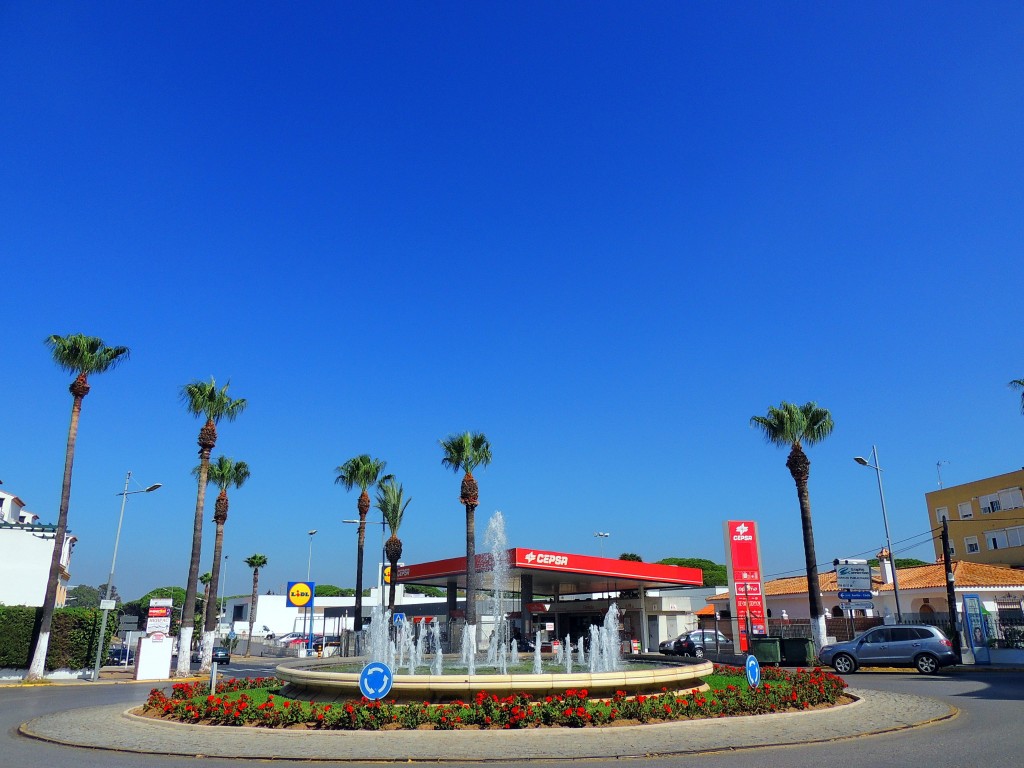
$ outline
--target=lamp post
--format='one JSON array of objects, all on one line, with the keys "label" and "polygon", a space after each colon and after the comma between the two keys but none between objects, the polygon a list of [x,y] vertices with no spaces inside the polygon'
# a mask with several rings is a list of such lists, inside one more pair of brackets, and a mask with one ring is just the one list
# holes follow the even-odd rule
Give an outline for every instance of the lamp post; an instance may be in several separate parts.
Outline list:
[{"label": "lamp post", "polygon": [[874,469],[876,473],[881,505],[887,548],[889,553],[890,565],[892,569],[894,598],[898,623],[903,622],[899,597],[898,575],[891,543],[882,479],[882,470],[879,465],[877,453],[877,447],[872,445],[872,456],[874,464],[859,456],[853,458],[860,465]]},{"label": "lamp post", "polygon": [[610,536],[610,533],[606,532],[595,532],[594,537],[598,538],[600,542],[600,548],[602,559],[604,556],[604,540]]},{"label": "lamp post", "polygon": [[[307,606],[304,610],[304,634],[306,633],[307,619],[308,619],[307,649],[312,647],[313,623],[313,616],[310,615],[309,609]],[[318,529],[312,529],[307,532],[309,537],[309,551],[307,565],[307,582],[309,582],[311,575],[311,570],[312,548],[313,538],[317,533]]]},{"label": "lamp post", "polygon": [[[380,603],[383,608],[384,603],[383,594],[383,584],[382,571],[383,565],[386,561],[385,544],[385,531],[386,521],[372,521],[368,520],[364,523],[369,524],[381,525],[381,550],[382,554],[381,563],[381,572],[379,579]],[[355,519],[341,521],[346,524],[354,524],[358,525],[362,521]],[[355,628],[357,632],[361,628]],[[393,573],[392,578],[395,578]]]},{"label": "lamp post", "polygon": [[312,549],[313,537],[318,533],[317,529],[312,529],[308,531],[309,539],[309,553],[307,565],[307,582],[310,578],[311,570],[311,565]]},{"label": "lamp post", "polygon": [[97,641],[97,649],[91,681],[98,680],[109,610],[108,606],[111,599],[118,546],[128,494],[147,493],[157,490],[163,485],[158,483],[141,490],[133,491],[128,490],[132,472],[128,471],[126,475],[124,490],[119,494],[122,499],[118,524],[116,532],[111,568],[108,577],[104,602],[101,606],[102,610],[102,616],[99,637]]}]

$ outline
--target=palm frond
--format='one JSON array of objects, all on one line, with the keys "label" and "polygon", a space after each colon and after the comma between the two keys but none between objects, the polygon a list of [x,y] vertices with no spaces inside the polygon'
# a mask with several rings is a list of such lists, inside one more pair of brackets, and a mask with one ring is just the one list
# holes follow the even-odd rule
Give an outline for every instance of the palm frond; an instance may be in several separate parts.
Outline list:
[{"label": "palm frond", "polygon": [[233,421],[244,411],[247,405],[247,400],[240,398],[233,398],[228,395],[230,381],[218,390],[215,379],[211,376],[209,382],[194,380],[180,389],[180,398],[189,413],[198,417],[204,416],[216,424],[222,420]]},{"label": "palm frond", "polygon": [[490,444],[484,433],[480,432],[472,433],[468,431],[463,433],[450,435],[439,442],[444,454],[442,461],[443,466],[457,473],[461,471],[471,474],[477,466],[488,466],[492,459],[492,452]]},{"label": "palm frond", "polygon": [[52,335],[43,341],[50,349],[55,363],[63,370],[69,373],[90,375],[104,372],[112,369],[130,357],[130,350],[125,346],[109,347],[99,338],[76,333],[66,336]]},{"label": "palm frond", "polygon": [[822,441],[830,435],[834,426],[831,414],[828,410],[819,407],[813,401],[800,406],[784,401],[777,407],[769,406],[767,416],[753,416],[750,420],[751,426],[760,430],[768,443],[782,447],[788,447],[804,443],[811,445]]},{"label": "palm frond", "polygon": [[376,508],[380,510],[393,536],[397,534],[400,527],[406,510],[412,499],[404,499],[404,488],[392,478],[378,485]]},{"label": "palm frond", "polygon": [[267,566],[268,560],[266,556],[259,553],[255,553],[243,561],[250,568],[257,570],[261,569]]},{"label": "palm frond", "polygon": [[1013,389],[1021,390],[1021,413],[1024,414],[1024,379],[1017,379],[1009,382],[1008,386]]},{"label": "palm frond", "polygon": [[[207,483],[216,486],[224,491],[231,487],[240,488],[250,478],[251,472],[246,462],[242,461],[236,462],[229,457],[222,455],[211,461],[208,468]],[[197,465],[192,471],[193,476],[199,479],[201,471],[201,465]]]},{"label": "palm frond", "polygon": [[357,487],[364,491],[377,484],[394,476],[390,475],[381,476],[387,464],[386,461],[371,457],[369,454],[362,454],[347,461],[335,469],[336,474],[335,483],[341,485],[347,490],[352,490]]}]

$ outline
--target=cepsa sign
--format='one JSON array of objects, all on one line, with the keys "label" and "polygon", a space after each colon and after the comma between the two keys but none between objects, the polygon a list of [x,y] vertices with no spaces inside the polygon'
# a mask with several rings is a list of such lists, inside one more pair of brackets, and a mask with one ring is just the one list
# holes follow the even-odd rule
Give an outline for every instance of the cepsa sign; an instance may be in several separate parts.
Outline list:
[{"label": "cepsa sign", "polygon": [[727,521],[724,525],[728,577],[731,596],[734,634],[739,637],[739,650],[744,651],[749,649],[749,635],[767,635],[767,625],[762,583],[759,542],[757,536],[757,527],[755,521]]},{"label": "cepsa sign", "polygon": [[315,590],[315,584],[311,582],[289,582],[288,587],[286,605],[289,607],[305,607],[312,601]]}]

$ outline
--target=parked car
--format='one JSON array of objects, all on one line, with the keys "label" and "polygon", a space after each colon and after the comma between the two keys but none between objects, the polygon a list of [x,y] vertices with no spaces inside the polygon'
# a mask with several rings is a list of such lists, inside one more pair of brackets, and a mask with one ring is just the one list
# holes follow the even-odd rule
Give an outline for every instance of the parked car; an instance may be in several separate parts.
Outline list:
[{"label": "parked car", "polygon": [[675,638],[659,643],[659,652],[668,655],[674,655],[691,656],[703,659],[706,650],[713,651],[717,649],[732,650],[732,642],[723,634],[714,630],[694,630],[680,635]]},{"label": "parked car", "polygon": [[830,665],[841,674],[849,674],[864,666],[913,666],[923,674],[934,674],[942,667],[958,664],[958,659],[951,642],[939,628],[928,625],[886,625],[872,628],[852,640],[823,646],[819,652],[819,659],[824,664]]},{"label": "parked car", "polygon": [[[289,647],[294,647],[308,644],[309,640],[309,635],[299,635],[286,642]],[[313,644],[322,643],[323,639],[323,635],[313,635]]]},{"label": "parked car", "polygon": [[[212,656],[211,661],[221,664],[230,664],[230,652],[226,647],[220,646],[214,646],[212,650]],[[191,661],[194,663],[201,663],[202,649],[200,648],[193,651],[191,655]]]}]

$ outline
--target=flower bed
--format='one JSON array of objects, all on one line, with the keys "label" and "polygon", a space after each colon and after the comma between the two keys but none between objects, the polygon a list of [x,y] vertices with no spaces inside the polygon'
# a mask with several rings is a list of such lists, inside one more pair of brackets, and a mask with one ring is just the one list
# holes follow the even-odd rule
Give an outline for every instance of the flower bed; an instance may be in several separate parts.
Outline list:
[{"label": "flower bed", "polygon": [[759,714],[837,704],[847,684],[840,678],[821,669],[789,671],[773,668],[763,668],[763,681],[758,689],[747,688],[741,668],[716,666],[716,674],[736,679],[741,685],[728,684],[719,689],[681,694],[665,691],[657,695],[631,697],[620,691],[609,699],[590,699],[586,689],[573,690],[536,700],[524,693],[503,697],[480,691],[471,702],[458,701],[448,704],[397,704],[392,701],[370,701],[366,699],[340,704],[301,702],[272,694],[281,684],[274,677],[226,681],[211,694],[206,683],[180,683],[173,686],[170,698],[154,688],[142,710],[152,716],[194,723],[345,730],[494,728],[511,729],[534,727],[581,727]]}]

